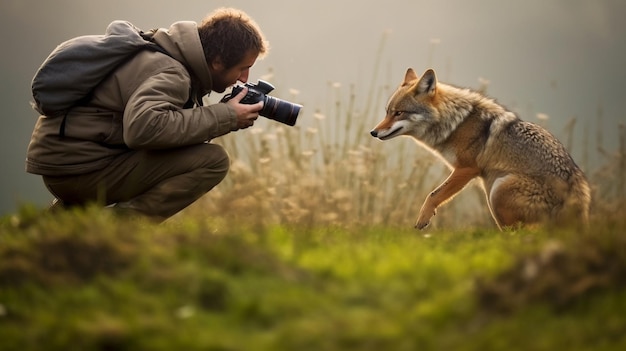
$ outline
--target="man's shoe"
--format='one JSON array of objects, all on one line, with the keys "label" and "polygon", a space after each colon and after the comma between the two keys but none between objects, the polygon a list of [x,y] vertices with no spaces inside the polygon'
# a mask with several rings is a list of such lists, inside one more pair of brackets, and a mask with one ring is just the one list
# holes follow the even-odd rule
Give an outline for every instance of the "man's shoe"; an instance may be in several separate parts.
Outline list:
[{"label": "man's shoe", "polygon": [[49,206],[47,210],[50,212],[56,212],[61,210],[66,209],[64,202],[56,198],[54,198]]}]

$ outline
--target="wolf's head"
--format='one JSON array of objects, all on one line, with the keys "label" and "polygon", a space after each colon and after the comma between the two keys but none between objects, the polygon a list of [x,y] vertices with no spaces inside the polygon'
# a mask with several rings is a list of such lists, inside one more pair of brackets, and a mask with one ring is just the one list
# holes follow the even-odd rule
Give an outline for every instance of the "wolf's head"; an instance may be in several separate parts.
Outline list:
[{"label": "wolf's head", "polygon": [[433,69],[429,69],[419,78],[413,69],[409,68],[405,75],[404,80],[398,88],[390,98],[386,108],[386,117],[369,133],[374,137],[384,140],[390,139],[397,136],[404,135],[411,136],[419,140],[424,140],[431,126],[437,123],[437,115],[435,99],[437,98],[437,80]]}]

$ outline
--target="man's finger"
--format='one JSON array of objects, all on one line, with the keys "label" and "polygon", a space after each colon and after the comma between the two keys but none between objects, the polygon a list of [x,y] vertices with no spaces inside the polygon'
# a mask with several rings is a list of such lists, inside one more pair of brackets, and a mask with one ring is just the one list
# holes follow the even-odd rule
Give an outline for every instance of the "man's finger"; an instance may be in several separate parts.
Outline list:
[{"label": "man's finger", "polygon": [[251,109],[251,111],[256,112],[260,111],[263,107],[264,105],[264,101],[262,100],[252,105],[250,105]]},{"label": "man's finger", "polygon": [[235,96],[231,99],[237,103],[239,103],[246,95],[248,91],[248,89],[247,87],[243,87],[243,89]]}]

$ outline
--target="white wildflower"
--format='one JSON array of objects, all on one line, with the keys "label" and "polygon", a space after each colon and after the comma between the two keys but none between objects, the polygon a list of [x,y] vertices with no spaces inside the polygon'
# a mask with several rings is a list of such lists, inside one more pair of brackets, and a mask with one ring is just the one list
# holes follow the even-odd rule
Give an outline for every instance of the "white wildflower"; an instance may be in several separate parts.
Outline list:
[{"label": "white wildflower", "polygon": [[263,139],[266,140],[276,140],[277,138],[276,134],[272,133],[267,133],[269,134],[264,135]]},{"label": "white wildflower", "polygon": [[547,114],[543,113],[537,113],[536,116],[537,119],[542,120],[544,121],[549,119],[549,116]]},{"label": "white wildflower", "polygon": [[478,77],[478,81],[480,85],[485,85],[485,86],[490,84],[490,80],[487,79],[482,77]]}]

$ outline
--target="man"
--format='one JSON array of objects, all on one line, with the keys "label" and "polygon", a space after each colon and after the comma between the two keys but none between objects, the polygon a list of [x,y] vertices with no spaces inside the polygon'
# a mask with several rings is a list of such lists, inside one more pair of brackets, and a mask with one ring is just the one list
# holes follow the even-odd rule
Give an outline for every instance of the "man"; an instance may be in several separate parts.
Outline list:
[{"label": "man", "polygon": [[220,93],[238,81],[247,82],[251,65],[268,51],[268,45],[257,24],[243,11],[221,8],[208,15],[199,26],[194,22],[176,22],[168,29],[157,29],[153,38],[169,55],[145,49],[119,67],[95,89],[89,103],[71,109],[65,118],[39,117],[27,151],[26,172],[42,175],[45,185],[55,197],[56,205],[69,206],[95,202],[142,214],[161,221],[182,210],[220,183],[228,172],[230,161],[222,146],[210,143],[211,139],[252,126],[263,106],[263,101],[252,105],[240,104],[248,89],[227,102],[206,106],[198,106],[203,96],[213,91]]}]

